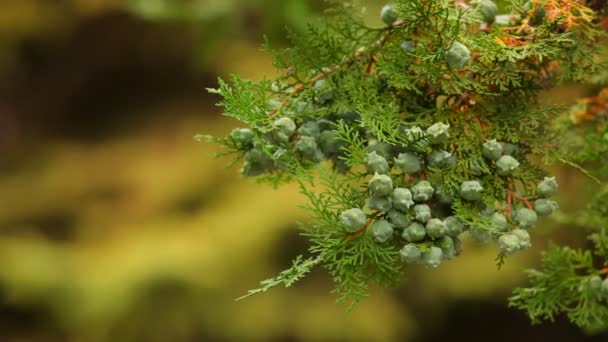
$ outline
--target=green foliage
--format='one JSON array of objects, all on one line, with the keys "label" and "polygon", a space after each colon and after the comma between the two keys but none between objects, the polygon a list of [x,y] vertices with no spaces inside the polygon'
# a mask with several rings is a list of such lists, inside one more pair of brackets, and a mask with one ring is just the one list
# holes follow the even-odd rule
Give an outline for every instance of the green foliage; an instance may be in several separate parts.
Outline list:
[{"label": "green foliage", "polygon": [[[253,130],[253,147],[241,148],[228,140],[216,140],[239,157],[255,151],[257,160],[269,161],[259,173],[274,184],[295,179],[309,202],[304,208],[310,212],[311,222],[302,226],[303,235],[310,239],[310,259],[298,259],[293,267],[248,294],[259,293],[278,285],[289,286],[316,265],[324,267],[334,279],[338,301],[349,301],[352,307],[368,294],[369,285],[392,286],[399,284],[406,268],[420,262],[432,268],[460,254],[459,239],[468,235],[481,242],[498,241],[499,253],[496,262],[501,268],[508,254],[530,247],[529,229],[537,223],[535,204],[540,186],[542,198],[552,195],[558,186],[546,180],[547,173],[534,160],[561,161],[574,165],[596,158],[567,147],[555,148],[556,136],[572,130],[563,122],[564,108],[541,105],[537,94],[564,81],[581,81],[599,69],[595,48],[603,33],[595,23],[593,11],[576,2],[534,1],[528,10],[522,0],[514,0],[506,25],[489,24],[493,10],[481,15],[473,8],[446,0],[400,0],[382,14],[385,27],[368,27],[350,4],[334,3],[325,21],[310,24],[306,34],[291,34],[293,47],[276,53],[276,65],[285,73],[274,81],[250,82],[234,76],[211,92],[220,95],[225,114],[237,119]],[[589,253],[552,249],[545,255],[546,272],[531,272],[532,288],[518,291],[512,305],[529,311],[533,319],[549,318],[579,302],[584,306],[571,312],[574,323],[586,324],[603,315],[599,301],[592,305],[589,293],[558,304],[558,296],[572,292],[578,269],[591,269]],[[350,223],[343,225],[340,218],[356,209],[365,213],[368,222],[355,232]],[[573,278],[562,287],[543,290],[561,277]],[[417,205],[403,205],[404,189],[410,190]],[[534,303],[532,294],[555,296],[544,302]],[[277,121],[295,123],[287,132]],[[566,261],[567,269],[549,269]],[[538,208],[543,216],[555,208]],[[544,17],[538,16],[540,9],[548,11]],[[250,173],[244,166],[244,176],[259,175]]]}]

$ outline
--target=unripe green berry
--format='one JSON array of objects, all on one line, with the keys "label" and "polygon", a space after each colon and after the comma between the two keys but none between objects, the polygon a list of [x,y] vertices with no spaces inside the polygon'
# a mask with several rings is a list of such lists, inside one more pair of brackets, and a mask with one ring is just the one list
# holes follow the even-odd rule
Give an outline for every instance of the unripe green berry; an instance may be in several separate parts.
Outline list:
[{"label": "unripe green berry", "polygon": [[428,236],[434,239],[439,238],[447,234],[447,229],[445,223],[441,220],[436,218],[432,218],[427,222],[426,227],[426,231]]},{"label": "unripe green berry", "polygon": [[313,89],[315,93],[315,102],[319,104],[325,104],[333,99],[334,95],[334,91],[332,87],[328,85],[325,79],[317,80],[313,86]]},{"label": "unripe green berry", "polygon": [[401,48],[405,51],[409,53],[414,51],[413,50],[415,49],[415,45],[413,41],[411,40],[404,40],[400,45]]},{"label": "unripe green berry", "polygon": [[499,249],[502,253],[507,254],[511,254],[519,250],[520,248],[520,244],[519,239],[516,235],[510,234],[505,234],[501,236],[500,236],[498,240],[498,243]]},{"label": "unripe green berry", "polygon": [[352,208],[342,212],[340,216],[340,222],[343,227],[345,227],[348,232],[355,232],[359,230],[365,226],[367,219],[366,215],[361,209],[357,208]]},{"label": "unripe green berry", "polygon": [[317,139],[320,137],[321,130],[318,123],[314,121],[308,121],[298,128],[298,133],[302,136],[308,136]]},{"label": "unripe green berry", "polygon": [[518,168],[520,164],[516,159],[511,156],[507,155],[505,155],[500,157],[496,163],[497,170],[497,174],[501,176],[506,176],[511,175],[514,170]]},{"label": "unripe green berry", "polygon": [[475,181],[466,181],[461,184],[460,192],[460,196],[464,199],[468,201],[477,201],[481,199],[481,195],[483,188],[479,182],[474,180]]},{"label": "unripe green berry", "polygon": [[235,147],[239,150],[250,150],[253,146],[253,141],[254,135],[252,130],[248,128],[236,128],[230,133],[230,137]]},{"label": "unripe green berry", "polygon": [[451,216],[444,218],[444,222],[446,229],[446,234],[452,237],[456,237],[463,233],[465,228],[461,221],[456,217],[452,216]]},{"label": "unripe green berry", "polygon": [[386,220],[376,220],[371,226],[371,230],[374,237],[378,242],[383,243],[391,239],[393,235],[394,231],[393,226]]},{"label": "unripe green berry", "polygon": [[241,169],[241,173],[245,176],[252,177],[260,175],[273,169],[274,167],[274,161],[268,156],[264,153],[260,147],[255,147],[244,154],[244,163]]},{"label": "unripe green berry", "polygon": [[473,239],[480,243],[485,244],[492,240],[492,233],[487,230],[476,227],[472,227],[469,231],[469,233]]},{"label": "unripe green berry", "polygon": [[521,229],[516,229],[512,231],[509,233],[517,237],[519,242],[519,248],[522,250],[531,247],[531,239],[529,234],[528,231]]},{"label": "unripe green berry", "polygon": [[608,296],[608,278],[607,278],[602,281],[602,282],[600,290],[601,292],[604,296]]},{"label": "unripe green berry", "polygon": [[456,249],[454,240],[450,237],[448,236],[443,236],[438,241],[437,239],[436,246],[442,249],[444,259],[449,259],[453,258],[456,254]]},{"label": "unripe green berry", "polygon": [[369,209],[383,212],[387,212],[391,210],[392,208],[392,202],[390,197],[383,196],[379,197],[373,196],[367,199],[367,205]]},{"label": "unripe green berry", "polygon": [[392,4],[388,4],[382,7],[380,15],[382,21],[387,25],[392,25],[395,21],[399,19],[399,15],[398,14],[395,10],[393,5]]},{"label": "unripe green berry", "polygon": [[594,291],[601,291],[602,283],[602,279],[601,277],[597,275],[594,275],[586,279],[588,283],[590,289]]},{"label": "unripe green berry", "polygon": [[316,142],[314,137],[308,136],[301,136],[298,140],[295,145],[295,150],[299,152],[303,159],[309,160],[315,162],[320,162],[324,157],[323,153],[318,146]]},{"label": "unripe green berry", "polygon": [[539,216],[547,216],[551,214],[556,210],[560,208],[559,207],[558,203],[552,200],[551,200],[543,198],[536,200],[534,203],[534,209]]},{"label": "unripe green berry", "polygon": [[273,122],[273,135],[276,140],[280,142],[285,142],[289,141],[290,137],[294,134],[296,129],[296,125],[292,119],[287,117],[283,117],[278,119]]},{"label": "unripe green berry", "polygon": [[446,204],[452,204],[454,200],[451,195],[440,189],[438,189],[437,191],[436,189],[434,196],[438,201],[439,203]]},{"label": "unripe green berry", "polygon": [[545,177],[543,181],[542,181],[538,184],[536,189],[536,193],[538,196],[546,198],[551,196],[557,192],[558,186],[557,182],[555,177]]},{"label": "unripe green berry", "polygon": [[326,131],[330,131],[334,129],[334,122],[331,121],[327,119],[318,119],[316,122],[320,130],[320,132]]},{"label": "unripe green berry", "polygon": [[537,224],[537,215],[535,211],[528,208],[521,208],[516,211],[514,218],[515,221],[520,228],[530,228]]},{"label": "unripe green berry", "polygon": [[338,131],[334,130],[326,130],[321,132],[319,138],[319,145],[322,151],[326,155],[336,155],[340,150],[340,146],[344,143],[340,140]]},{"label": "unripe green berry", "polygon": [[483,144],[482,152],[483,156],[491,160],[497,160],[502,156],[503,152],[503,144],[502,144],[498,142],[494,139],[487,141]]},{"label": "unripe green berry", "polygon": [[443,252],[441,248],[435,246],[431,246],[429,250],[423,253],[423,262],[429,267],[434,268],[438,267],[441,263],[443,258]]},{"label": "unripe green berry", "polygon": [[398,228],[407,228],[411,223],[411,221],[406,217],[404,213],[398,210],[394,209],[392,209],[387,213],[387,217],[394,226]]},{"label": "unripe green berry", "polygon": [[449,136],[449,124],[445,124],[438,122],[427,128],[426,133],[429,137],[431,143],[436,144],[444,142]]},{"label": "unripe green berry", "polygon": [[444,57],[448,65],[453,68],[461,68],[467,65],[470,59],[471,55],[469,49],[464,45],[458,42],[454,42],[450,47],[445,53]]},{"label": "unripe green berry", "polygon": [[405,188],[396,188],[392,194],[393,206],[397,209],[403,211],[407,211],[415,203],[412,199],[412,194],[410,190]]},{"label": "unripe green berry", "polygon": [[484,21],[490,24],[494,23],[498,9],[496,4],[490,0],[478,0],[477,3],[477,10],[481,15]]},{"label": "unripe green berry", "polygon": [[374,152],[383,157],[384,159],[389,160],[393,158],[394,146],[390,144],[384,142],[374,141],[370,141],[369,144],[366,149],[368,153],[370,153]]},{"label": "unripe green berry", "polygon": [[427,163],[430,167],[441,168],[447,166],[449,158],[451,158],[452,154],[446,151],[433,151],[427,155]]},{"label": "unripe green berry", "polygon": [[402,238],[409,242],[416,242],[424,240],[424,239],[426,235],[426,231],[425,227],[421,223],[415,222],[411,224],[408,227],[402,231]]},{"label": "unripe green berry", "polygon": [[429,206],[425,204],[418,204],[413,207],[414,214],[414,218],[418,221],[424,223],[428,221],[432,217],[431,212],[431,210]]},{"label": "unripe green berry", "polygon": [[389,165],[386,159],[378,154],[374,151],[366,155],[365,161],[365,165],[368,173],[378,173],[383,174],[389,172]]},{"label": "unripe green berry", "polygon": [[421,260],[422,254],[419,248],[414,244],[411,243],[406,245],[400,250],[400,254],[402,261],[409,263],[413,263]]},{"label": "unripe green berry", "polygon": [[506,218],[503,214],[498,213],[494,213],[491,218],[491,222],[494,227],[500,232],[506,232],[508,229],[508,222]]},{"label": "unripe green berry", "polygon": [[423,202],[427,201],[433,196],[434,190],[430,183],[427,181],[422,180],[424,181],[421,181],[413,187],[411,188],[412,192],[414,201],[419,202]]},{"label": "unripe green berry", "polygon": [[426,134],[420,127],[416,126],[412,127],[402,128],[402,129],[407,141],[411,142],[415,142],[420,141],[426,138]]},{"label": "unripe green berry", "polygon": [[376,173],[370,180],[368,184],[368,187],[373,195],[378,197],[387,196],[392,193],[393,189],[393,185],[392,180],[390,176]]},{"label": "unripe green berry", "polygon": [[395,165],[399,168],[405,173],[410,174],[418,173],[421,169],[421,164],[420,160],[416,154],[412,153],[400,153],[395,160]]}]

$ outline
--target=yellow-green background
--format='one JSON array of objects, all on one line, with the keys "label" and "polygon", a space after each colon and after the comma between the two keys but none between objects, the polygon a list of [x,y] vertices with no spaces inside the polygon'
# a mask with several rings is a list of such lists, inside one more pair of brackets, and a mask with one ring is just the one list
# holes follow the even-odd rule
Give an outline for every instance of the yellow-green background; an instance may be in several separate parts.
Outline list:
[{"label": "yellow-green background", "polygon": [[[173,0],[0,0],[0,341],[409,341],[600,341],[607,336],[587,336],[560,320],[558,324],[531,327],[524,314],[505,307],[510,289],[525,282],[524,268],[535,265],[549,238],[584,245],[584,233],[548,220],[534,232],[535,248],[511,258],[500,273],[494,265],[495,249],[466,242],[463,256],[432,271],[417,266],[411,269],[401,288],[385,292],[377,289],[352,313],[345,313],[345,305],[334,305],[330,278],[319,270],[290,290],[280,289],[240,302],[233,299],[289,265],[292,257],[307,250],[306,241],[297,234],[294,223],[307,217],[297,206],[304,201],[293,185],[274,189],[238,177],[238,168],[224,169],[227,160],[215,160],[216,145],[196,143],[192,137],[197,133],[225,134],[237,124],[223,117],[205,88],[214,87],[217,77],[235,73],[252,79],[275,75],[271,57],[259,50],[264,32],[279,46],[285,44],[285,26],[302,31],[307,20],[321,13],[323,2],[308,0]],[[580,207],[572,189],[585,189],[579,176],[568,170],[554,169],[563,185],[563,207],[567,211]],[[568,104],[582,90],[569,87],[558,97]],[[371,24],[379,24],[375,16],[381,3],[367,0]]]}]

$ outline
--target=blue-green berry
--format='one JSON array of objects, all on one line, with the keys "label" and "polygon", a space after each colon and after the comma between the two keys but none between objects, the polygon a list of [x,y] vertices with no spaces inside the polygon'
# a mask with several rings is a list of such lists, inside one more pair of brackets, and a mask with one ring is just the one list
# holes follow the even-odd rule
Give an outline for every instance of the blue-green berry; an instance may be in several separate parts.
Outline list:
[{"label": "blue-green berry", "polygon": [[535,211],[528,208],[521,208],[516,211],[514,218],[515,221],[520,228],[530,228],[536,225],[538,217]]},{"label": "blue-green berry", "polygon": [[441,238],[437,240],[436,245],[438,247],[442,250],[444,259],[449,259],[453,258],[456,254],[456,249],[455,242],[451,237],[447,236],[442,236]]},{"label": "blue-green berry", "polygon": [[340,140],[338,131],[334,130],[326,130],[321,132],[319,138],[319,145],[322,151],[326,155],[336,155],[340,150],[340,146],[344,143]]},{"label": "blue-green berry", "polygon": [[510,155],[512,156],[518,153],[519,151],[519,146],[511,143],[503,143],[502,146],[503,151],[503,155]]},{"label": "blue-green berry", "polygon": [[559,206],[557,202],[549,199],[542,198],[537,200],[534,203],[534,209],[539,216],[547,216],[551,214],[558,209],[559,209]]},{"label": "blue-green berry", "polygon": [[367,199],[367,205],[369,209],[383,212],[387,212],[391,210],[392,208],[392,201],[390,197],[383,196],[379,197],[373,196]]},{"label": "blue-green berry", "polygon": [[434,239],[439,238],[447,234],[447,228],[444,222],[441,220],[437,218],[432,218],[427,222],[426,227],[426,231],[428,236]]},{"label": "blue-green berry", "polygon": [[396,188],[392,194],[393,206],[397,209],[403,211],[407,211],[415,203],[412,199],[412,194],[410,190],[405,188]]},{"label": "blue-green berry", "polygon": [[450,194],[440,189],[439,189],[435,191],[434,196],[437,200],[439,203],[446,204],[452,204],[454,200]]},{"label": "blue-green berry", "polygon": [[477,3],[477,10],[481,15],[484,21],[490,24],[494,23],[498,9],[497,5],[494,2],[490,0],[478,0]]},{"label": "blue-green berry", "polygon": [[464,45],[458,42],[454,42],[450,47],[445,53],[444,57],[448,65],[453,68],[462,68],[468,64],[471,56],[469,49]]},{"label": "blue-green berry", "polygon": [[511,254],[519,250],[520,248],[520,244],[519,239],[516,235],[510,234],[504,234],[499,237],[498,242],[499,249],[501,253],[507,254]]},{"label": "blue-green berry", "polygon": [[529,234],[528,231],[521,229],[516,229],[510,232],[510,234],[517,236],[519,243],[519,248],[522,250],[531,247],[531,239]]},{"label": "blue-green berry", "polygon": [[326,131],[333,130],[335,125],[334,122],[331,121],[327,119],[318,119],[316,122],[320,130],[320,132]]},{"label": "blue-green berry", "polygon": [[386,159],[378,154],[374,151],[366,155],[365,161],[365,165],[368,173],[378,173],[383,174],[389,172],[389,165]]},{"label": "blue-green berry", "polygon": [[244,163],[241,169],[241,173],[245,176],[252,177],[260,175],[273,169],[274,167],[274,161],[267,155],[264,152],[260,147],[255,147],[244,154]]},{"label": "blue-green berry", "polygon": [[235,147],[239,150],[248,150],[252,148],[253,144],[254,134],[252,130],[248,128],[236,128],[230,133],[230,137]]},{"label": "blue-green berry", "polygon": [[411,40],[405,40],[401,42],[400,47],[405,51],[409,53],[413,52],[415,48],[415,45],[413,41]]},{"label": "blue-green berry", "polygon": [[407,141],[412,142],[417,142],[422,140],[426,138],[426,134],[420,127],[416,126],[412,127],[408,127],[402,128],[403,133],[405,136]]},{"label": "blue-green berry", "polygon": [[555,177],[545,177],[543,181],[540,182],[537,186],[536,190],[536,194],[541,197],[547,198],[553,195],[557,192],[558,186],[557,182]]},{"label": "blue-green berry", "polygon": [[453,216],[449,216],[444,219],[444,223],[446,228],[446,234],[452,237],[456,237],[463,233],[465,229],[464,225],[458,218]]},{"label": "blue-green berry", "polygon": [[411,222],[406,216],[404,213],[398,210],[394,209],[392,209],[387,213],[387,217],[394,226],[398,228],[407,228],[411,223]]},{"label": "blue-green berry", "polygon": [[310,136],[301,136],[297,141],[295,145],[295,150],[299,152],[303,159],[309,160],[315,162],[320,162],[324,157],[323,153],[318,146],[314,137]]},{"label": "blue-green berry", "polygon": [[415,222],[411,224],[408,227],[402,231],[402,238],[409,242],[416,242],[424,240],[426,236],[426,231],[425,227],[421,223]]},{"label": "blue-green berry", "polygon": [[498,142],[494,139],[485,142],[482,146],[482,152],[483,156],[491,160],[498,160],[503,154],[503,144],[502,144]]},{"label": "blue-green berry", "polygon": [[298,129],[298,133],[302,136],[308,136],[317,139],[320,137],[321,130],[318,123],[314,121],[308,121],[301,125]]},{"label": "blue-green berry", "polygon": [[414,217],[417,221],[425,223],[426,222],[432,217],[431,212],[431,210],[429,206],[425,204],[416,204],[413,209],[414,213]]},{"label": "blue-green berry", "polygon": [[400,254],[402,261],[409,263],[413,263],[421,260],[422,254],[419,248],[414,244],[411,243],[406,245],[400,250]]},{"label": "blue-green berry", "polygon": [[476,227],[472,227],[469,231],[470,236],[475,240],[480,243],[485,244],[492,240],[492,234],[490,231]]},{"label": "blue-green berry", "polygon": [[479,181],[474,180],[472,181],[466,181],[461,184],[460,192],[460,196],[464,199],[468,201],[476,201],[480,200],[482,196],[483,188],[479,182]]},{"label": "blue-green berry", "polygon": [[328,85],[325,79],[317,80],[313,86],[313,89],[315,93],[315,102],[319,104],[325,104],[333,99],[334,95],[334,91],[332,87]]},{"label": "blue-green berry", "polygon": [[429,200],[433,196],[434,190],[430,183],[427,181],[422,180],[424,181],[421,181],[417,184],[411,189],[413,196],[414,201],[419,202],[424,202]]},{"label": "blue-green berry", "polygon": [[393,226],[386,220],[377,220],[372,223],[371,228],[372,233],[377,242],[383,243],[391,239],[393,235],[394,231]]},{"label": "blue-green berry", "polygon": [[602,282],[600,290],[601,292],[604,296],[608,296],[608,278],[607,278],[602,281]]},{"label": "blue-green berry", "polygon": [[367,221],[366,215],[361,209],[357,208],[352,208],[342,212],[340,215],[340,222],[343,227],[349,232],[355,232],[359,230],[364,227]]},{"label": "blue-green berry", "polygon": [[392,4],[388,4],[384,6],[383,6],[381,10],[380,17],[383,22],[387,25],[391,25],[400,18],[394,7]]},{"label": "blue-green berry", "polygon": [[518,168],[520,164],[516,159],[509,155],[503,155],[496,161],[497,174],[501,176],[507,176],[512,174],[512,172]]},{"label": "blue-green berry", "polygon": [[429,138],[431,143],[436,144],[444,142],[449,136],[449,124],[445,124],[440,122],[438,122],[427,128],[426,133]]},{"label": "blue-green berry", "polygon": [[592,277],[587,278],[587,281],[590,289],[594,291],[601,291],[602,283],[602,279],[601,277],[597,275],[590,276]]},{"label": "blue-green berry", "polygon": [[497,231],[502,232],[506,232],[508,229],[508,222],[506,217],[502,214],[496,212],[492,215],[491,220],[492,225],[496,228]]},{"label": "blue-green berry", "polygon": [[421,164],[420,160],[416,154],[412,153],[400,153],[396,159],[395,157],[395,165],[405,173],[410,174],[415,174],[421,170]]},{"label": "blue-green berry", "polygon": [[446,151],[433,151],[427,155],[427,163],[430,167],[441,168],[447,166],[449,160],[452,156],[452,154]]},{"label": "blue-green berry", "polygon": [[273,128],[273,135],[276,140],[280,142],[285,142],[289,141],[290,137],[294,134],[296,129],[296,125],[292,119],[287,117],[283,117],[275,120],[272,124]]},{"label": "blue-green berry", "polygon": [[391,177],[387,175],[381,174],[376,173],[370,180],[368,184],[368,187],[373,195],[378,197],[387,196],[392,193],[393,189],[393,185]]},{"label": "blue-green berry", "polygon": [[390,144],[373,140],[374,141],[370,141],[366,149],[368,153],[376,152],[377,154],[381,156],[387,160],[389,160],[393,158],[394,146]]},{"label": "blue-green berry", "polygon": [[434,246],[433,246],[423,253],[423,262],[429,267],[434,268],[438,267],[441,263],[443,258],[443,252],[441,248]]}]

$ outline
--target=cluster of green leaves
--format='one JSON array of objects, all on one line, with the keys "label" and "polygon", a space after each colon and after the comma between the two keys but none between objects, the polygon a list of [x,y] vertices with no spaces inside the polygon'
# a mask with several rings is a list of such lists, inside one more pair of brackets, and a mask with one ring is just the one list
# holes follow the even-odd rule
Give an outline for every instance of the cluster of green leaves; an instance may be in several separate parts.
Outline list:
[{"label": "cluster of green leaves", "polygon": [[[247,165],[264,165],[254,174],[275,184],[295,179],[310,202],[305,208],[311,213],[311,223],[302,226],[303,234],[311,240],[310,257],[297,259],[292,268],[262,283],[260,288],[249,293],[254,294],[278,285],[288,286],[319,264],[335,278],[337,298],[355,303],[367,295],[370,282],[386,287],[398,284],[407,265],[400,260],[397,243],[379,244],[368,234],[348,234],[340,222],[340,212],[350,208],[365,208],[370,173],[362,170],[369,152],[382,145],[394,150],[415,152],[423,156],[432,151],[426,135],[413,137],[405,131],[413,127],[427,127],[439,122],[450,125],[450,135],[441,147],[458,157],[450,168],[425,167],[423,172],[406,181],[406,175],[388,171],[397,185],[427,180],[455,199],[449,212],[471,228],[486,230],[494,229],[481,211],[485,209],[505,211],[513,228],[512,210],[517,199],[527,205],[535,198],[534,187],[547,173],[532,161],[542,156],[547,161],[559,159],[574,164],[562,151],[556,151],[551,144],[560,132],[551,125],[564,108],[543,106],[538,101],[539,92],[564,81],[580,81],[600,67],[593,56],[601,30],[595,25],[592,11],[579,4],[575,11],[554,0],[531,1],[514,0],[500,24],[485,23],[476,5],[444,0],[400,0],[393,3],[399,19],[381,27],[369,27],[352,4],[334,0],[325,20],[310,24],[306,34],[289,34],[294,47],[275,52],[277,67],[285,72],[277,80],[253,82],[234,76],[211,91],[224,99],[220,102],[226,114],[246,124],[252,136],[244,148],[231,137],[214,139]],[[324,161],[305,158],[299,145],[306,124],[321,124],[339,137],[340,152],[324,153]],[[519,167],[510,175],[496,175],[494,162],[484,159],[482,144],[492,139],[516,145]],[[484,191],[480,203],[467,202],[457,196],[461,183],[476,178],[483,184]],[[450,55],[457,44],[463,57],[456,62]],[[544,17],[537,15],[545,6],[554,10]],[[581,258],[570,256],[571,265],[583,262]],[[505,255],[501,253],[497,263],[503,264]],[[369,212],[370,222],[379,214]],[[253,175],[245,166],[242,173]],[[276,137],[287,132],[287,137]]]}]

